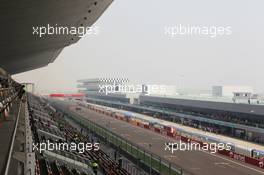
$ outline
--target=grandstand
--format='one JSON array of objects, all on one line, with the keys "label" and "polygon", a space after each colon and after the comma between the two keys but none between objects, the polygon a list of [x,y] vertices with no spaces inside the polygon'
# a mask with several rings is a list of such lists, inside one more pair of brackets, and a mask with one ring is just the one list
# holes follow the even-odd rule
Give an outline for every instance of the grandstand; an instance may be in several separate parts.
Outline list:
[{"label": "grandstand", "polygon": [[[122,162],[115,160],[106,153],[99,146],[104,145],[95,136],[91,135],[88,131],[84,132],[84,128],[75,126],[67,120],[68,115],[58,111],[42,98],[24,91],[24,86],[10,79],[1,78],[0,84],[1,88],[0,94],[1,124],[0,130],[1,132],[1,141],[1,152],[3,156],[1,156],[1,174],[17,174],[24,171],[25,174],[47,175],[92,175],[97,174],[101,175],[105,174],[114,175],[127,175],[131,174],[121,166]],[[96,171],[92,166],[94,161],[100,166]]]},{"label": "grandstand", "polygon": [[[111,169],[113,174],[117,174],[124,175],[129,174],[123,169],[119,169],[118,165],[115,161],[111,160],[109,156],[101,150],[96,150],[86,151],[81,154],[76,150],[60,150],[56,149],[51,151],[46,150],[41,154],[37,153],[36,158],[37,166],[40,166],[40,174],[45,174],[45,172],[51,171],[54,175],[57,170],[62,170],[64,174],[69,174],[69,172],[74,172],[74,174],[93,174],[90,165],[92,161],[98,161],[101,168],[100,174],[104,174]],[[47,103],[41,103],[39,99],[29,94],[29,98],[30,118],[31,124],[34,135],[34,142],[39,144],[48,142],[51,143],[69,143],[76,142],[76,144],[81,143],[89,143],[91,138],[88,138],[75,128],[70,125],[64,118],[64,116],[62,113],[53,111],[52,108],[46,107]]]},{"label": "grandstand", "polygon": [[[0,168],[1,174],[6,175],[28,174],[45,175],[74,175],[81,174],[85,175],[102,174],[112,174],[123,175],[130,174],[120,164],[120,162],[113,160],[103,149],[96,150],[98,145],[79,128],[74,126],[66,120],[65,114],[59,112],[38,96],[25,91],[31,89],[32,93],[35,88],[33,83],[18,83],[12,79],[12,75],[43,67],[53,62],[65,47],[76,43],[80,40],[82,36],[69,32],[58,33],[54,34],[56,27],[63,27],[63,29],[83,29],[90,28],[109,6],[113,0],[86,0],[88,1],[78,0],[75,1],[67,0],[63,2],[55,1],[40,1],[16,2],[6,1],[2,3],[2,14],[0,18],[5,24],[2,31],[2,42],[6,44],[1,45],[0,86],[0,143],[1,149]],[[82,143],[89,147],[84,152],[79,148],[73,150],[63,149],[41,149],[49,145],[69,145],[69,142],[79,146]],[[45,36],[35,35],[45,30]],[[6,34],[12,31],[12,37]],[[79,94],[73,98],[80,98]],[[39,27],[46,28],[41,31]],[[32,86],[32,88],[27,88],[27,86]]]}]

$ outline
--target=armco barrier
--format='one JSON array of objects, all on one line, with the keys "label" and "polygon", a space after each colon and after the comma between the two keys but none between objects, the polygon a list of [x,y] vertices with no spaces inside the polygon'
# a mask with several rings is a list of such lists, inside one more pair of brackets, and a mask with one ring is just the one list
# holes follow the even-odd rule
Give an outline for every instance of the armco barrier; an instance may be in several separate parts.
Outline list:
[{"label": "armco barrier", "polygon": [[[221,151],[218,151],[219,154],[230,157],[230,158],[243,162],[256,166],[257,166],[264,169],[264,162],[263,160],[259,160],[251,157],[245,156],[240,154],[225,150]],[[177,139],[175,140],[180,140],[187,143],[193,141],[198,143],[203,144],[203,142],[199,141],[186,137],[176,134],[176,135],[172,133],[168,132],[165,135],[169,136],[170,137]],[[141,122],[137,122],[137,126],[142,127],[140,128],[150,129],[157,133],[164,135],[164,131],[159,131],[159,133],[157,128],[152,129],[149,125],[140,123]],[[116,115],[115,118],[119,119],[120,120]],[[127,122],[129,123],[128,120]],[[89,109],[91,109],[90,107]],[[123,119],[122,121],[124,121]]]}]

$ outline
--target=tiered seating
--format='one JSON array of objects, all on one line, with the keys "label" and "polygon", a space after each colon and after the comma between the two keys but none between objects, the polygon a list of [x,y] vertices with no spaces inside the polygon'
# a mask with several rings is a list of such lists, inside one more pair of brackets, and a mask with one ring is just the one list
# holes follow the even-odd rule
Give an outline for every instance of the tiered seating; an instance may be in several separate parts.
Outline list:
[{"label": "tiered seating", "polygon": [[[85,156],[89,157],[93,160],[100,160],[102,168],[106,170],[112,170],[114,174],[128,174],[124,169],[120,169],[118,168],[118,164],[109,157],[106,153],[99,149],[98,151],[89,151],[84,153]],[[89,143],[89,142],[88,138],[83,136],[78,132],[72,133],[71,131],[75,129],[70,125],[67,125],[64,127],[67,134],[71,139],[73,139],[75,134],[78,134],[81,141],[85,143]]]},{"label": "tiered seating", "polygon": [[52,162],[50,165],[53,173],[53,175],[60,175],[61,173],[61,171],[60,171],[58,166],[57,166],[56,162]]},{"label": "tiered seating", "polygon": [[[47,105],[43,103],[36,97],[29,95],[28,98],[31,120],[32,130],[34,135],[34,139],[36,143],[43,143],[48,141],[52,143],[65,142],[69,143],[72,142],[81,142],[85,144],[90,143],[89,139],[81,133],[75,128],[70,125],[65,119],[62,113],[51,111]],[[85,165],[90,165],[92,161],[97,161],[101,170],[103,174],[122,175],[128,175],[129,173],[125,170],[119,168],[118,163],[114,161],[105,153],[100,149],[97,151],[93,150],[87,151],[81,154],[77,151],[71,150],[52,150],[52,153],[54,153],[82,163]],[[40,171],[40,175],[49,173],[63,175],[69,174],[72,175],[88,174],[81,169],[77,167],[75,168],[69,167],[64,163],[59,163],[52,160],[47,160],[50,159],[42,154],[37,154],[37,160],[39,160]],[[78,140],[75,139],[78,138]]]},{"label": "tiered seating", "polygon": [[48,175],[52,175],[50,166],[48,162],[44,159],[40,159],[39,161],[40,167],[40,174],[43,175],[41,174],[45,175],[43,174]]}]

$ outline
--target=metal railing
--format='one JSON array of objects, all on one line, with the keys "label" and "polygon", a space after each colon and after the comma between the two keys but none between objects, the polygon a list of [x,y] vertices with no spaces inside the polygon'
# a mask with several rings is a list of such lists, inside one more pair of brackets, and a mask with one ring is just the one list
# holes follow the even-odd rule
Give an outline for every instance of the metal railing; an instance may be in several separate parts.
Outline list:
[{"label": "metal railing", "polygon": [[18,121],[19,121],[22,102],[20,102],[17,116],[15,125],[14,130],[12,134],[12,138],[11,143],[9,150],[7,161],[6,163],[4,175],[8,175],[9,170],[9,166],[11,161],[13,151],[15,139],[18,125]]}]

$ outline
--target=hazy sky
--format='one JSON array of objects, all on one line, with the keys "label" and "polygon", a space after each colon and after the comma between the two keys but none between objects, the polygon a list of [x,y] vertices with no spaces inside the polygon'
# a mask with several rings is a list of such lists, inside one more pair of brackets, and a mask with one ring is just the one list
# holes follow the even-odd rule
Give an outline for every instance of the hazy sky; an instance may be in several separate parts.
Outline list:
[{"label": "hazy sky", "polygon": [[[174,84],[181,88],[196,89],[210,89],[212,85],[239,85],[252,86],[258,91],[264,92],[263,70],[264,64],[263,56],[264,48],[264,10],[263,12],[264,0],[258,0],[245,1],[237,0],[223,0],[219,1],[205,0],[187,0],[183,1],[175,0],[115,0],[114,2],[94,25],[100,27],[100,34],[96,36],[87,36],[81,39],[78,43],[65,48],[55,62],[46,67],[13,76],[18,80],[22,82],[34,82],[40,91],[68,91],[76,89],[76,80],[84,78],[107,77],[126,77],[133,81],[152,83]],[[207,36],[179,36],[172,38],[164,34],[164,26],[177,26],[181,24],[193,26],[230,26],[233,34],[211,38]]]}]

